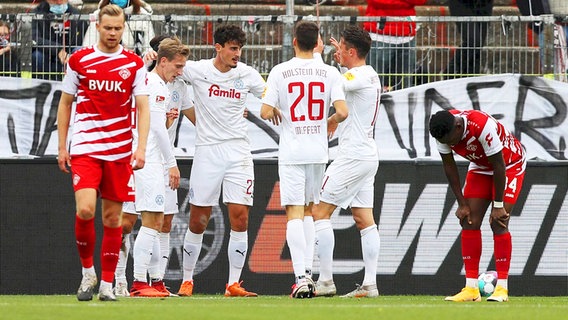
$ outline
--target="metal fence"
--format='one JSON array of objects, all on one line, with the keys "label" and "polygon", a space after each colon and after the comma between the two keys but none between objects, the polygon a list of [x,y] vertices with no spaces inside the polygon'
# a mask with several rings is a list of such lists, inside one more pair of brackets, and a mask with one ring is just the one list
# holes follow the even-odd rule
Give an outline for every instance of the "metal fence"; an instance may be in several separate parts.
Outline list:
[{"label": "metal fence", "polygon": [[[489,74],[516,73],[547,77],[566,82],[566,18],[549,15],[535,17],[514,16],[468,17],[449,17],[427,16],[411,17],[416,24],[416,34],[413,40],[406,45],[384,45],[376,52],[394,51],[388,66],[381,67],[376,61],[369,61],[376,69],[389,91],[438,80]],[[321,26],[321,32],[324,40],[334,37],[338,39],[341,31],[348,25],[369,21],[380,25],[390,21],[403,22],[411,18],[391,17],[382,18],[368,17],[342,17],[324,16],[320,17],[282,16],[197,16],[153,15],[153,16],[129,16],[123,43],[141,54],[148,49],[149,37],[154,34],[176,35],[192,49],[192,59],[210,58],[214,55],[213,32],[218,25],[228,23],[241,25],[247,35],[247,43],[243,49],[241,60],[257,69],[263,75],[268,74],[273,66],[293,56],[292,41],[293,23],[301,19],[315,19]],[[11,46],[9,53],[0,56],[3,63],[0,75],[61,80],[63,73],[62,61],[66,53],[83,46],[89,37],[91,44],[97,41],[88,35],[93,33],[94,17],[89,15],[66,16],[62,17],[27,14],[20,14],[5,17],[11,24],[11,36],[7,44]],[[462,34],[464,24],[480,24],[480,33]],[[333,64],[333,47],[326,45],[323,60]],[[399,60],[404,54],[409,55],[409,59]]]}]

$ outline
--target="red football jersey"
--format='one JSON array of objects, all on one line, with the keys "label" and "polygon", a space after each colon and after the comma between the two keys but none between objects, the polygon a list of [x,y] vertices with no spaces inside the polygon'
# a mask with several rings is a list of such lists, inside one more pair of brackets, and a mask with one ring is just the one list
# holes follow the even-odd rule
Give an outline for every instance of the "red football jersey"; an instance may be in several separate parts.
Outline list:
[{"label": "red football jersey", "polygon": [[480,173],[491,174],[492,170],[488,157],[501,151],[503,155],[507,171],[511,170],[515,170],[519,173],[524,172],[526,164],[526,158],[524,149],[520,142],[499,122],[485,112],[476,110],[450,110],[452,114],[462,117],[464,119],[465,129],[462,138],[459,143],[453,146],[438,143],[438,151],[443,154],[451,153],[452,151],[470,161],[470,165],[469,169]]},{"label": "red football jersey", "polygon": [[76,110],[72,126],[72,131],[70,155],[86,155],[108,161],[128,161],[132,151],[132,129],[135,118],[131,113],[133,102],[133,97],[139,95],[148,95],[146,84],[146,69],[141,58],[134,53],[121,47],[119,51],[111,54],[100,52],[94,45],[80,50],[71,55],[63,83],[63,92],[70,94],[77,94]]}]

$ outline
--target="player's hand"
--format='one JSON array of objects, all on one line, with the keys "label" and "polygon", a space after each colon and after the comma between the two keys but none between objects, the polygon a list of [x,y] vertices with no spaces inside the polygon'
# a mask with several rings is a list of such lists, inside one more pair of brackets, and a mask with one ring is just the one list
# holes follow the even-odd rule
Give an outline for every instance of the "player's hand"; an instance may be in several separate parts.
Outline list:
[{"label": "player's hand", "polygon": [[58,53],[58,58],[61,63],[61,64],[65,65],[68,61],[69,54],[63,49],[61,49]]},{"label": "player's hand", "polygon": [[144,167],[145,163],[145,150],[138,149],[132,154],[131,161],[132,169],[135,170],[141,169]]},{"label": "player's hand", "polygon": [[275,125],[279,125],[281,123],[282,119],[281,111],[277,108],[273,108],[273,114],[272,118],[268,119],[271,122]]},{"label": "player's hand", "polygon": [[179,110],[176,108],[172,108],[166,112],[166,117],[173,120],[179,117]]},{"label": "player's hand", "polygon": [[328,139],[331,139],[333,136],[338,127],[339,123],[333,118],[333,115],[329,117],[327,121],[327,131]]},{"label": "player's hand", "polygon": [[70,160],[70,156],[67,150],[63,149],[64,150],[59,150],[57,159],[58,161],[58,165],[61,171],[65,173],[70,173],[69,169],[68,169],[71,165]]},{"label": "player's hand", "polygon": [[243,118],[248,118],[248,114],[249,112],[247,108],[245,108],[243,114]]},{"label": "player's hand", "polygon": [[456,215],[457,217],[460,221],[461,222],[465,220],[467,223],[467,224],[471,225],[472,223],[470,216],[471,212],[470,207],[467,205],[462,205],[464,206],[459,206],[456,212]]},{"label": "player's hand", "polygon": [[180,180],[180,172],[178,167],[177,166],[169,169],[169,187],[173,190],[175,190],[179,188]]},{"label": "player's hand", "polygon": [[143,56],[143,59],[145,66],[149,66],[152,62],[152,61],[156,60],[158,55],[157,52],[152,49],[149,49],[147,53]]},{"label": "player's hand", "polygon": [[330,40],[331,45],[334,47],[335,51],[333,55],[334,61],[339,64],[340,62],[340,53],[339,49],[340,49],[339,43],[335,38],[331,37]]},{"label": "player's hand", "polygon": [[324,43],[322,38],[320,34],[318,37],[318,40],[317,45],[312,52],[317,53],[323,54],[324,48]]},{"label": "player's hand", "polygon": [[504,208],[492,208],[491,213],[489,219],[489,223],[492,224],[494,220],[495,221],[503,228],[507,228],[508,222],[510,216]]}]

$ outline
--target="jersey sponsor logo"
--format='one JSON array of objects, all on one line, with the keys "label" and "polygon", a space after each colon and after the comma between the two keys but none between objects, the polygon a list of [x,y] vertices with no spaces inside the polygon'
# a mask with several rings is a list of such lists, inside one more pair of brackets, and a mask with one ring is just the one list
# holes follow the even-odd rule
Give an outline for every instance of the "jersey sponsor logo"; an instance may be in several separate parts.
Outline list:
[{"label": "jersey sponsor logo", "polygon": [[123,93],[127,92],[122,88],[123,81],[109,80],[97,80],[91,79],[88,83],[89,90],[94,90],[112,92],[118,92]]},{"label": "jersey sponsor logo", "polygon": [[241,97],[241,93],[237,91],[233,88],[228,89],[230,90],[226,90],[220,89],[220,87],[219,86],[214,84],[215,85],[211,85],[209,89],[208,88],[210,98],[212,96],[231,98],[238,99],[242,98]]},{"label": "jersey sponsor logo", "polygon": [[87,69],[86,72],[88,74],[95,74],[98,72],[94,69]]},{"label": "jersey sponsor logo", "polygon": [[131,72],[127,69],[123,69],[119,71],[119,75],[124,79],[125,79],[125,80],[131,76]]}]

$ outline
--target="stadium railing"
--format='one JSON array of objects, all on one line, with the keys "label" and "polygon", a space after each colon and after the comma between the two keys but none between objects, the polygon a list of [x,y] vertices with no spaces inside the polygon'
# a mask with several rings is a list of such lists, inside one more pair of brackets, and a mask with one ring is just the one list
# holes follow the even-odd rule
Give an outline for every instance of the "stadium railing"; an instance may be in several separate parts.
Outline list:
[{"label": "stadium railing", "polygon": [[[568,19],[560,16],[543,15],[539,16],[500,16],[478,17],[428,16],[411,17],[417,23],[416,46],[410,49],[416,52],[416,71],[409,74],[379,74],[384,77],[413,77],[415,85],[449,78],[508,73],[542,76],[562,81],[567,79],[566,42],[563,26]],[[150,16],[129,16],[127,23],[139,41],[136,52],[142,53],[148,49],[148,38],[138,32],[151,26],[156,34],[176,35],[192,49],[192,59],[210,58],[214,55],[213,32],[218,25],[226,23],[239,24],[247,33],[247,42],[243,49],[241,60],[257,69],[262,75],[267,75],[273,66],[293,56],[292,37],[293,24],[300,19],[312,19],[320,24],[323,39],[338,38],[341,31],[348,25],[371,21],[381,24],[387,21],[408,21],[409,17],[387,17],[383,18],[369,17],[331,16],[309,17],[280,15],[276,16],[217,16],[154,15]],[[65,21],[80,21],[88,23],[94,18],[87,15],[74,15],[63,18],[30,14],[8,15],[13,30],[11,39],[12,51],[19,58],[16,70],[0,70],[0,76],[39,77],[55,80],[61,79],[63,72],[32,68],[32,51],[50,49],[49,45],[39,46],[33,39],[31,27],[34,21],[48,20],[44,27],[51,28],[58,24],[65,25]],[[463,41],[455,25],[462,22],[488,22],[488,36],[481,52],[479,73],[454,74],[447,71],[447,65]],[[324,61],[333,64],[333,48],[327,44],[324,53]],[[392,89],[402,89],[409,86],[405,83],[400,83]]]}]

